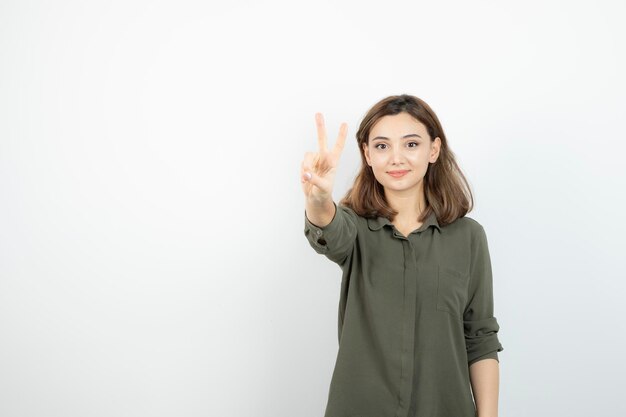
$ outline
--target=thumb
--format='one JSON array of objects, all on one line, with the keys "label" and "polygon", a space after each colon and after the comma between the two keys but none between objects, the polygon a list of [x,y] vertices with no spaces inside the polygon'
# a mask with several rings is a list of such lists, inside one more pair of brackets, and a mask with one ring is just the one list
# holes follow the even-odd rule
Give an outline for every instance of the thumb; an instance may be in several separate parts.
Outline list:
[{"label": "thumb", "polygon": [[[313,172],[308,171],[304,171],[302,177],[303,181],[313,183],[311,184],[315,184],[316,180],[317,180],[317,176],[312,173]],[[313,178],[316,177],[315,179]]]},{"label": "thumb", "polygon": [[303,175],[302,179],[303,178],[304,182],[307,182],[320,188],[323,189],[322,178],[320,178],[317,174],[310,171],[304,171]]}]

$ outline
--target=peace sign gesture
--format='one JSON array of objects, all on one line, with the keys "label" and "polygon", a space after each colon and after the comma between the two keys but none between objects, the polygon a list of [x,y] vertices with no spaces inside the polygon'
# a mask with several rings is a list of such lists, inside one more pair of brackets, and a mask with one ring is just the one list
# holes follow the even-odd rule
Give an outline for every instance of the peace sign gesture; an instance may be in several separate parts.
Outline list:
[{"label": "peace sign gesture", "polygon": [[332,150],[327,150],[327,136],[323,117],[321,113],[316,113],[315,115],[319,147],[319,152],[305,152],[304,160],[301,165],[301,178],[302,186],[306,199],[319,203],[332,199],[332,189],[334,184],[334,180],[339,160],[345,144],[347,129],[347,123],[342,123],[340,127],[339,134]]}]

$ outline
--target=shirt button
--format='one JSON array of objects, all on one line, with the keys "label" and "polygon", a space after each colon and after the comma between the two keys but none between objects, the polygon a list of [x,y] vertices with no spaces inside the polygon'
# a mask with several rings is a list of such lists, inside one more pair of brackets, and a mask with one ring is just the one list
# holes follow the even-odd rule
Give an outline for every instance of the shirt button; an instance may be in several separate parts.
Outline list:
[{"label": "shirt button", "polygon": [[320,230],[318,230],[316,231],[317,235],[321,235],[322,233],[322,231]]}]

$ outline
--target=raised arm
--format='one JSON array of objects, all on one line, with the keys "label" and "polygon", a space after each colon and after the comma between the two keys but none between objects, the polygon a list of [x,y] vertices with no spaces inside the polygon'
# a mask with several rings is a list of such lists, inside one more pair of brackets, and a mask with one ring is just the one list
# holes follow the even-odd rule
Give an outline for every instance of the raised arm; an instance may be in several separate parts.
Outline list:
[{"label": "raised arm", "polygon": [[341,265],[345,260],[350,252],[355,240],[357,231],[356,214],[350,209],[346,207],[338,207],[332,199],[332,190],[339,160],[346,140],[347,124],[343,122],[336,142],[332,150],[328,151],[326,132],[322,113],[315,113],[319,148],[318,153],[306,152],[301,167],[301,178],[302,186],[305,197],[305,228],[304,233],[312,247],[320,254],[325,254],[328,258]]}]

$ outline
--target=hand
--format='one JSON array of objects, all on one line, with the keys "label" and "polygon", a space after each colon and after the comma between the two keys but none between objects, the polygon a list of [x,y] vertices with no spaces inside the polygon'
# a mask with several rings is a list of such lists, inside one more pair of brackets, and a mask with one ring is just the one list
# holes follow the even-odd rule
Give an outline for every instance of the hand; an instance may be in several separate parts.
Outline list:
[{"label": "hand", "polygon": [[[342,123],[339,132],[335,145],[330,152],[327,148],[327,139],[323,116],[320,112],[315,114],[319,147],[319,152],[306,152],[301,167],[301,179],[303,191],[307,199],[320,203],[330,199],[332,201],[332,192],[336,171],[340,157],[344,147],[347,133],[347,123]],[[310,178],[305,174],[310,172]]]}]

